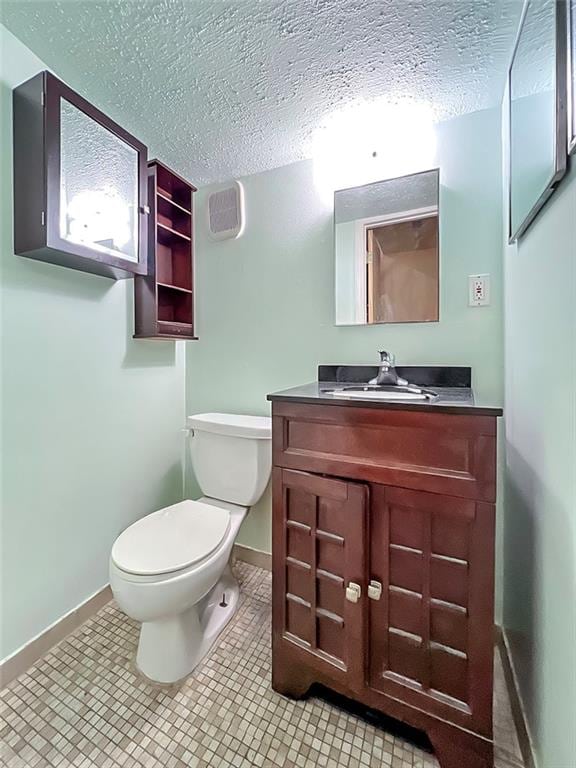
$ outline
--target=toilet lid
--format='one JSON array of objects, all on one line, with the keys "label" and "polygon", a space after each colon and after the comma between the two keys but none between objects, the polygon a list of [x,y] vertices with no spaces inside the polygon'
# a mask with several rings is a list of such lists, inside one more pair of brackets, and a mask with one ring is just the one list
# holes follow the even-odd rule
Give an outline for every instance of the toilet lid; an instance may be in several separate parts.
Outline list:
[{"label": "toilet lid", "polygon": [[117,567],[129,573],[144,575],[162,574],[180,570],[204,559],[216,549],[227,533],[230,521],[230,511],[219,507],[192,500],[186,500],[150,514],[134,523],[119,536],[113,546],[111,556]]}]

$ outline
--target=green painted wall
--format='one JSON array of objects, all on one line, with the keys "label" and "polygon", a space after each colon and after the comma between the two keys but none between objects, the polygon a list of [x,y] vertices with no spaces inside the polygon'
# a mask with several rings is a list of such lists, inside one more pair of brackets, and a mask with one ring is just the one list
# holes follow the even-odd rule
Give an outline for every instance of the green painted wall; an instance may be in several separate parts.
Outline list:
[{"label": "green painted wall", "polygon": [[[576,167],[571,170],[518,245],[505,247],[505,414],[506,447],[503,593],[503,620],[539,768],[573,768],[576,764],[576,313]],[[506,199],[507,169],[504,165],[504,193]],[[507,131],[507,117],[504,109],[503,132]]]},{"label": "green painted wall", "polygon": [[0,25],[1,68],[0,83],[1,134],[0,139],[2,354],[2,468],[3,472],[1,538],[1,658],[7,656],[108,582],[108,557],[115,536],[137,517],[182,497],[181,459],[184,410],[184,354],[173,343],[137,342],[132,339],[132,280],[114,281],[14,256],[12,245],[12,171],[11,88],[46,67],[10,33]]},{"label": "green painted wall", "polygon": [[[501,227],[501,184],[500,117],[498,109],[468,115],[439,125],[439,160],[441,172],[441,323],[433,324],[384,325],[367,327],[335,327],[332,212],[323,207],[314,187],[312,162],[306,161],[245,178],[246,230],[239,240],[213,243],[206,236],[204,209],[207,190],[201,190],[197,199],[198,223],[197,233],[198,323],[200,341],[187,346],[187,412],[215,410],[268,414],[266,393],[315,379],[318,362],[375,362],[379,347],[395,351],[399,362],[473,365],[476,392],[497,404],[502,400]],[[262,550],[270,550],[270,500],[268,495],[246,520],[238,541]],[[487,272],[492,275],[492,306],[473,310],[467,306],[467,275]],[[195,492],[193,480],[189,477],[189,492]]]}]

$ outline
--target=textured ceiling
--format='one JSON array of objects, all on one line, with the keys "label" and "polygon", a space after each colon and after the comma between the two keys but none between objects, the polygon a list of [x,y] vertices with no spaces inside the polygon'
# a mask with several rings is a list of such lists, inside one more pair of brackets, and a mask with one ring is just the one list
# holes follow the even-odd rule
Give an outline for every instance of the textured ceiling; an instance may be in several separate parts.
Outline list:
[{"label": "textured ceiling", "polygon": [[1,3],[1,21],[66,81],[144,141],[160,156],[198,184],[270,169],[311,156],[312,134],[328,114],[355,101],[384,97],[394,100],[410,97],[431,104],[437,120],[495,105],[501,97],[507,64],[521,10],[520,0],[232,0],[141,0],[12,2]]}]

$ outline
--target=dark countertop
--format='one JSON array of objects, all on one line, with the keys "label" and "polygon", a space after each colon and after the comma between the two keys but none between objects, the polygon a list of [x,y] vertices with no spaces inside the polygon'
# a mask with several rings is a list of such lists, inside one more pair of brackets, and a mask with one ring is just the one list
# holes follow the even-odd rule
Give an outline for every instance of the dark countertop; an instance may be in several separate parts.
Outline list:
[{"label": "dark countertop", "polygon": [[430,387],[440,396],[431,401],[403,400],[388,401],[364,398],[360,399],[341,397],[323,392],[327,389],[341,388],[344,383],[340,380],[314,382],[269,394],[266,399],[273,402],[287,402],[371,408],[418,411],[430,411],[459,414],[486,416],[502,416],[502,408],[489,403],[479,401],[474,395],[471,387],[444,387],[434,386]]}]

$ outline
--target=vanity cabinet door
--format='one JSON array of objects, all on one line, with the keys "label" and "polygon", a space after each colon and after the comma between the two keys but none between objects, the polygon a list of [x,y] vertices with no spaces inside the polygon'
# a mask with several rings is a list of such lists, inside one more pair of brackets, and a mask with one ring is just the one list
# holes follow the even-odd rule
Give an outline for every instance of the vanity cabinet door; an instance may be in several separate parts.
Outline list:
[{"label": "vanity cabinet door", "polygon": [[[306,687],[305,675],[318,675],[341,681],[349,690],[361,690],[365,685],[364,649],[366,616],[366,553],[365,549],[368,491],[365,485],[297,471],[274,468],[274,585],[273,618],[274,674],[285,678],[281,688],[297,687],[297,676],[303,674],[302,687]],[[354,601],[355,584],[359,586],[358,600]]]},{"label": "vanity cabinet door", "polygon": [[494,506],[483,502],[374,484],[371,488],[370,578],[382,585],[381,599],[370,600],[369,634],[370,656],[369,684],[371,688],[486,736],[492,733],[494,518]]}]

